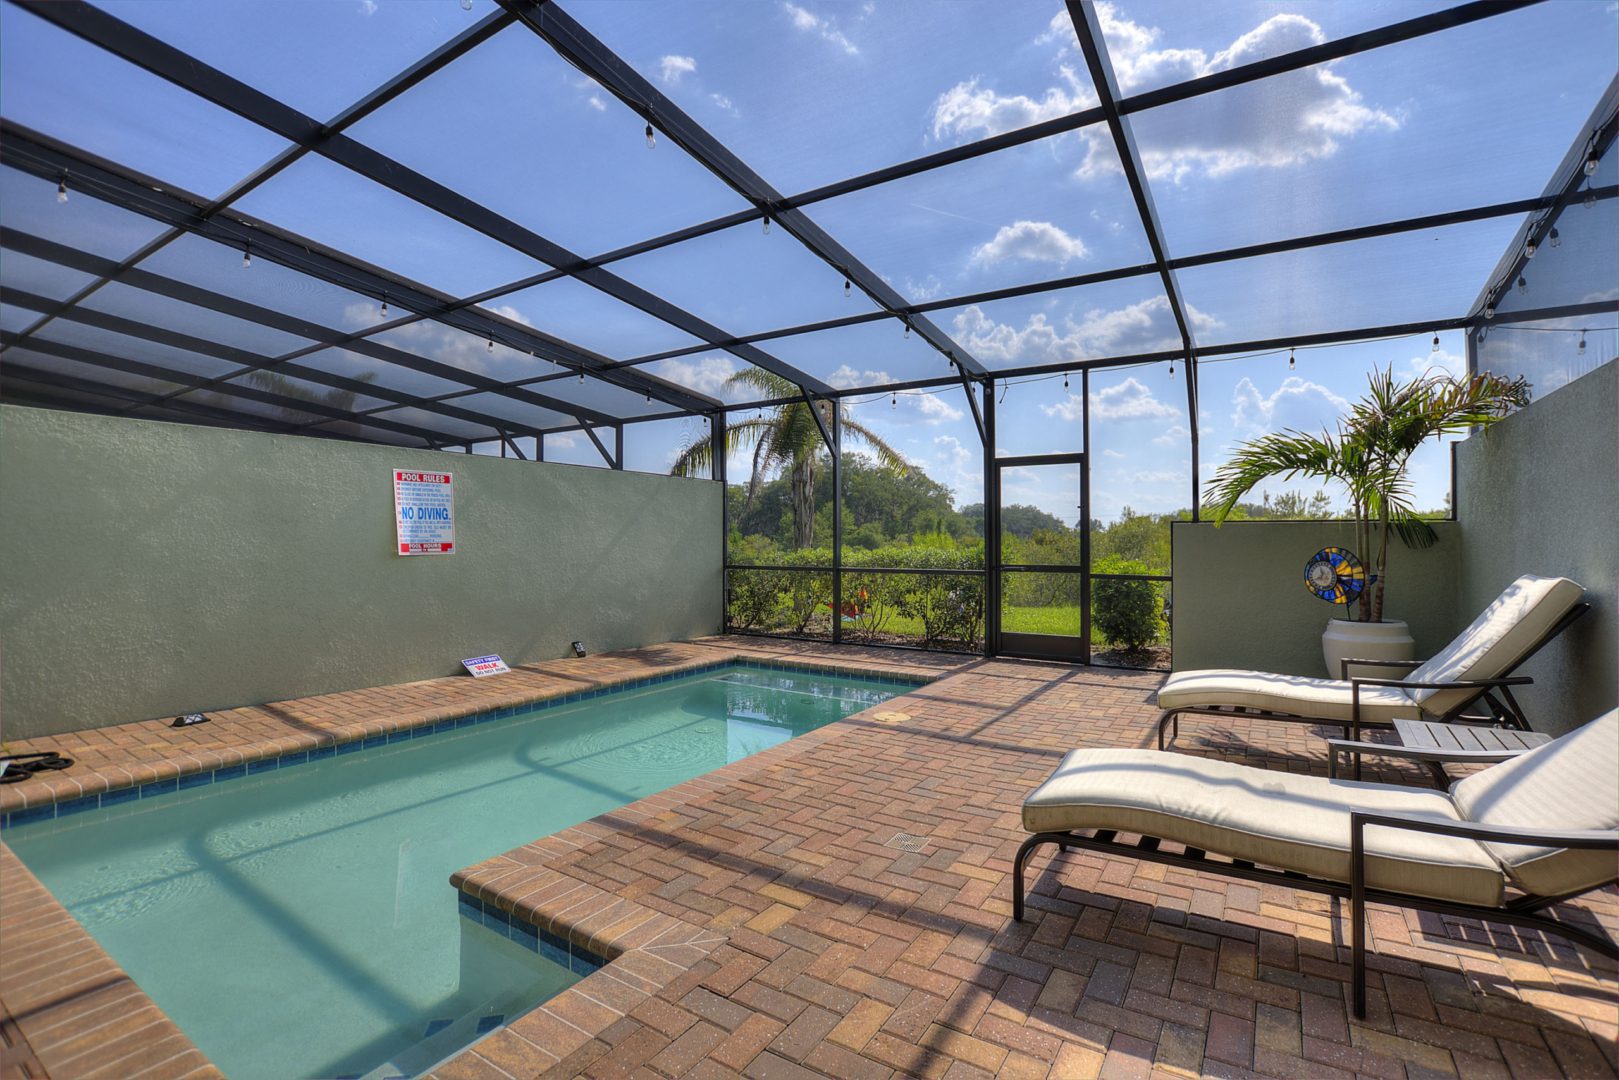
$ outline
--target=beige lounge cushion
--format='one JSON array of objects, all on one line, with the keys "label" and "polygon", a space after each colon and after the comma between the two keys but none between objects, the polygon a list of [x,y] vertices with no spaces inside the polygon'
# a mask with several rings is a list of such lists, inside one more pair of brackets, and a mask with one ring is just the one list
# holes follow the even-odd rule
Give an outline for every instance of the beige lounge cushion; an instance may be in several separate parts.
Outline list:
[{"label": "beige lounge cushion", "polygon": [[[1548,830],[1619,830],[1619,711],[1611,711],[1584,726],[1530,752],[1474,774],[1454,784],[1450,793],[1459,813],[1469,820],[1490,824]],[[1517,885],[1535,895],[1550,896],[1581,891],[1614,880],[1618,863],[1612,850],[1577,850],[1490,844],[1485,847],[1499,860]]]},{"label": "beige lounge cushion", "polygon": [[[1352,713],[1351,684],[1343,681],[1236,669],[1207,669],[1173,673],[1157,693],[1157,705],[1164,710],[1214,706],[1239,706],[1302,716],[1349,721]],[[1361,720],[1386,725],[1396,718],[1419,718],[1421,710],[1404,691],[1397,688],[1367,686],[1361,689]]]},{"label": "beige lounge cushion", "polygon": [[[1519,664],[1540,639],[1583,598],[1583,588],[1568,578],[1525,575],[1513,583],[1447,646],[1407,676],[1413,682],[1425,682],[1498,678]],[[1465,701],[1474,691],[1412,690],[1409,695],[1430,713],[1440,715]]]},{"label": "beige lounge cushion", "polygon": [[[1346,883],[1350,880],[1350,808],[1458,819],[1449,795],[1434,790],[1336,780],[1260,769],[1222,761],[1152,750],[1088,749],[1071,751],[1048,780],[1027,797],[1022,810],[1023,827],[1032,833],[1102,828],[1153,836],[1264,865]],[[1500,903],[1505,882],[1502,870],[1477,841],[1374,827],[1366,832],[1368,885],[1373,888],[1488,906]]]}]

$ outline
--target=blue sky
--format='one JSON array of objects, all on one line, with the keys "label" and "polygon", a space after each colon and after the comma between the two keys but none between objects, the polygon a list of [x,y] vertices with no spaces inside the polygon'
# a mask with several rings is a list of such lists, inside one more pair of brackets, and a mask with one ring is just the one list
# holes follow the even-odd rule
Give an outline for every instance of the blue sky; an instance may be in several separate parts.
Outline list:
[{"label": "blue sky", "polygon": [[[1619,64],[1615,3],[1558,1],[1133,117],[1170,253],[1180,255],[1538,194]],[[780,190],[790,193],[1090,106],[1096,99],[1060,3],[576,0],[563,6]],[[648,152],[638,118],[520,27],[512,27],[354,127],[352,136],[580,254],[594,254],[743,208],[746,203],[664,138]],[[932,300],[1147,261],[1150,251],[1104,129],[1093,127],[814,205],[811,216],[910,300]],[[1183,271],[1179,279],[1202,345],[1456,315],[1465,312],[1519,221],[1495,220]],[[0,14],[0,109],[11,118],[204,196],[218,195],[283,148],[281,140],[5,5]],[[494,9],[483,0],[466,12],[456,0],[104,0],[111,12],[323,120]],[[532,260],[322,159],[308,157],[242,201],[242,210],[460,296],[542,271]],[[1102,24],[1124,93],[1152,88],[1416,15],[1440,4],[1121,2],[1102,6]],[[782,231],[750,224],[615,264],[614,272],[735,334],[870,311],[870,302]],[[1241,438],[1285,426],[1322,428],[1357,394],[1374,364],[1410,373],[1461,363],[1461,337],[1446,333],[1436,354],[1428,336],[1322,349],[1204,364],[1201,375],[1204,477]],[[1177,340],[1166,299],[1154,276],[1008,301],[943,308],[933,318],[990,369],[1157,349]],[[1096,374],[1092,380],[1093,513],[1179,509],[1190,501],[1185,376],[1163,364]],[[491,308],[617,360],[688,346],[693,337],[585,286],[564,279],[491,301]],[[856,415],[969,503],[980,499],[981,451],[959,389],[857,403]],[[154,258],[152,269],[350,329],[379,323],[376,301],[263,266],[241,272],[240,254],[191,238]],[[768,342],[766,350],[838,386],[947,374],[938,353],[886,322]],[[121,258],[158,230],[82,196],[58,208],[50,186],[0,170],[5,223]],[[1077,449],[1077,377],[1065,393],[1061,378],[1011,385],[1000,411],[1004,450]],[[390,344],[509,379],[554,371],[540,361],[431,325],[392,332]],[[701,421],[632,427],[626,441],[632,467],[663,470]],[[742,362],[720,352],[655,363],[657,374],[719,397]],[[441,392],[438,380],[335,351],[307,361],[402,389]],[[287,336],[176,308],[163,316],[248,348],[291,349]],[[5,284],[65,297],[78,282],[73,275],[7,254]],[[547,389],[581,404],[647,411],[640,398],[565,380]],[[1437,447],[1417,464],[1419,502],[1439,506],[1449,469]],[[599,461],[583,436],[558,436],[546,449],[557,460]],[[154,301],[109,290],[95,306],[131,314],[156,314]],[[1067,495],[1032,485],[1025,499],[1061,513]],[[26,314],[0,307],[0,323],[14,329]]]}]

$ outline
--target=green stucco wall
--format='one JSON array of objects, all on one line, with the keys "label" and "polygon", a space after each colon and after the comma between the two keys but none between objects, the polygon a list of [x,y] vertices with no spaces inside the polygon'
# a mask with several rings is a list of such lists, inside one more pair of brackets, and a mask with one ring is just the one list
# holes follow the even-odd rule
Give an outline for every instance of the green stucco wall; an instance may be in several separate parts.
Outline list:
[{"label": "green stucco wall", "polygon": [[[1311,555],[1329,544],[1355,549],[1352,524],[1332,521],[1280,522],[1230,522],[1218,528],[1208,523],[1176,523],[1172,526],[1173,622],[1172,646],[1174,670],[1232,667],[1320,677],[1327,675],[1319,640],[1328,620],[1343,612],[1308,593],[1302,571]],[[1420,658],[1449,642],[1458,627],[1455,614],[1462,535],[1454,522],[1437,522],[1438,542],[1428,549],[1409,550],[1395,542],[1390,554],[1386,616],[1407,620]]]},{"label": "green stucco wall", "polygon": [[1466,541],[1458,598],[1458,618],[1468,619],[1521,573],[1568,576],[1584,585],[1593,610],[1522,668],[1536,683],[1519,694],[1532,723],[1540,730],[1563,732],[1614,707],[1619,697],[1615,671],[1619,661],[1619,411],[1619,363],[1610,362],[1536,401],[1458,448],[1457,513]]},{"label": "green stucco wall", "polygon": [[[562,656],[575,638],[600,651],[715,633],[721,625],[720,490],[712,482],[5,406],[0,414],[0,729],[11,738],[458,673],[460,658],[497,652],[513,663]],[[395,556],[391,471],[395,466],[454,473],[458,553],[412,557]]]}]

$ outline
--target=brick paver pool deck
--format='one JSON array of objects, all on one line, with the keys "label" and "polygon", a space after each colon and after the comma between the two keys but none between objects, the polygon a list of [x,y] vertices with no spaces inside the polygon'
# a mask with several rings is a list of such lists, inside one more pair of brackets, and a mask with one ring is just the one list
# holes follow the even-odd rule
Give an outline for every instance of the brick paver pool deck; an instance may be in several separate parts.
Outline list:
[{"label": "brick paver pool deck", "polygon": [[[1009,878],[1021,800],[1073,746],[1151,746],[1159,675],[729,637],[528,666],[495,680],[443,679],[220,712],[209,726],[171,730],[157,720],[40,741],[80,760],[66,775],[0,789],[0,812],[312,747],[737,656],[943,677],[901,698],[455,875],[462,888],[613,959],[611,964],[442,1065],[438,1077],[619,1076],[1184,1076],[1615,1076],[1619,990],[1613,966],[1554,939],[1508,927],[1373,907],[1369,1019],[1355,1022],[1347,1010],[1347,907],[1326,897],[1075,851],[1034,860],[1030,920],[1011,922]],[[0,950],[4,1076],[86,1074],[51,1053],[76,1025],[72,979],[46,996],[10,928],[56,906],[5,851]],[[1205,718],[1185,723],[1175,751],[1324,774],[1321,734],[1305,727]],[[1558,912],[1619,928],[1619,896],[1610,890]],[[173,1042],[171,1056],[140,1076],[183,1076],[207,1064]],[[1423,783],[1422,773],[1384,768],[1368,778]],[[126,981],[130,1007],[157,1009]],[[896,845],[899,833],[923,839],[920,851]]]}]

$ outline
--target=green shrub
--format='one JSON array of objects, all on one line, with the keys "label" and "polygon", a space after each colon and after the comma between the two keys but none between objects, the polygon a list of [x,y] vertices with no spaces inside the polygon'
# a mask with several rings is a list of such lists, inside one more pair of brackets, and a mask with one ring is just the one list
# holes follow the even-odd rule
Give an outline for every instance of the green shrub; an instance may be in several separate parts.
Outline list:
[{"label": "green shrub", "polygon": [[[1139,650],[1160,640],[1164,626],[1159,582],[1097,578],[1092,582],[1092,626],[1108,644],[1127,650]],[[1144,564],[1123,559],[1103,559],[1092,568],[1094,573],[1142,574],[1151,572]]]}]

